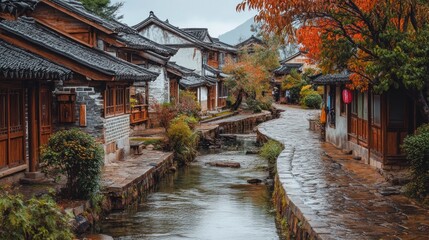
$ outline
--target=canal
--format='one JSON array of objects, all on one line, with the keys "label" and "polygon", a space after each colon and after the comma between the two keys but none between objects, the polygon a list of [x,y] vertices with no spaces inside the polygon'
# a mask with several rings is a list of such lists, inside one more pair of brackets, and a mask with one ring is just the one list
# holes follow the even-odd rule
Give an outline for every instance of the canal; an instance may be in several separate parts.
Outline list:
[{"label": "canal", "polygon": [[[213,239],[256,240],[279,239],[275,221],[275,214],[271,201],[271,189],[265,184],[252,185],[246,182],[250,179],[266,179],[268,175],[267,170],[267,162],[256,155],[246,155],[246,150],[255,148],[256,135],[237,136],[238,141],[229,142],[221,145],[223,149],[201,153],[191,165],[180,169],[175,173],[169,175],[162,180],[155,191],[148,196],[146,200],[134,209],[110,214],[101,227],[102,233],[112,236],[116,239]],[[212,167],[208,163],[216,161],[231,161],[240,163],[242,168],[228,168]]]}]

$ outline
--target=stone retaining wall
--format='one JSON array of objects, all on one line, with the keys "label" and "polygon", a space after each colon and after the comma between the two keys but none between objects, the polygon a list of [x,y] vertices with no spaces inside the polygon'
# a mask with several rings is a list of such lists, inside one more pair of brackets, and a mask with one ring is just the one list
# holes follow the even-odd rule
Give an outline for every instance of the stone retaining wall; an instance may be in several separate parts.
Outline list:
[{"label": "stone retaining wall", "polygon": [[[303,239],[306,240],[317,240],[321,239],[317,233],[312,228],[309,222],[309,219],[306,219],[301,209],[296,206],[294,202],[300,200],[294,197],[293,188],[290,188],[294,180],[289,168],[288,170],[286,165],[279,169],[276,165],[275,187],[273,195],[273,201],[276,209],[277,219],[283,232],[287,234],[287,238],[299,240]],[[279,156],[278,158],[287,159],[293,158],[294,150],[295,149],[286,147]],[[258,130],[257,133],[257,139],[258,143],[263,143],[271,139],[271,138],[265,135]],[[282,179],[286,179],[292,181],[288,185],[288,192],[284,186],[284,183],[280,181],[280,174]],[[297,183],[296,187],[300,187]]]},{"label": "stone retaining wall", "polygon": [[174,164],[173,158],[173,154],[170,154],[166,159],[162,161],[158,164],[145,172],[140,176],[131,176],[136,178],[129,184],[125,186],[117,188],[110,188],[104,191],[105,196],[109,199],[111,204],[112,210],[121,210],[125,209],[130,206],[141,201],[159,181],[170,169]]}]

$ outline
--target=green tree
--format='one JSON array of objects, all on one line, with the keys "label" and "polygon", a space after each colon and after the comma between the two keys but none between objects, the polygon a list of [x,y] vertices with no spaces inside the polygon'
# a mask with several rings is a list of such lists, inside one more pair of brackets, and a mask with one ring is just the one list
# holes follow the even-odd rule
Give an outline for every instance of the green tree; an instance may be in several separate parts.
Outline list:
[{"label": "green tree", "polygon": [[124,2],[119,2],[112,4],[110,0],[81,0],[82,3],[85,8],[90,11],[103,18],[113,20],[119,20],[123,18],[123,15],[118,15],[118,13],[119,9],[123,6]]}]

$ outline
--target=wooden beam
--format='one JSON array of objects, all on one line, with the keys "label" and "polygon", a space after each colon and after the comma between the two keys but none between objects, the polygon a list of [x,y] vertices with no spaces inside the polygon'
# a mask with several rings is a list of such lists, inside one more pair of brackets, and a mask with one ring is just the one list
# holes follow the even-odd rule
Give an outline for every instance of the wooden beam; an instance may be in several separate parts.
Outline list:
[{"label": "wooden beam", "polygon": [[65,67],[71,70],[94,80],[101,81],[114,81],[114,76],[110,75],[94,70],[91,68],[83,65],[76,61],[69,59],[50,50],[46,49],[41,49],[41,47],[31,43],[19,37],[11,36],[4,31],[0,29],[0,38],[7,42],[16,46],[24,49],[48,59],[57,64]]},{"label": "wooden beam", "polygon": [[87,42],[86,42],[81,39],[77,38],[71,34],[68,33],[60,29],[55,27],[55,26],[51,24],[47,21],[41,20],[43,19],[37,19],[36,17],[35,21],[40,24],[47,27],[48,28],[59,33],[68,37],[80,43],[81,44],[91,48],[94,46]]},{"label": "wooden beam", "polygon": [[[83,22],[108,34],[113,34],[114,32],[107,28],[99,24],[93,22],[82,16],[71,11],[48,0],[42,0],[40,2],[50,6],[64,13],[77,19],[82,22]],[[35,11],[37,11],[37,6],[36,9]]]},{"label": "wooden beam", "polygon": [[0,12],[0,19],[11,20],[16,20],[16,16],[15,16],[11,14]]},{"label": "wooden beam", "polygon": [[116,47],[126,47],[127,45],[125,43],[121,42],[110,36],[102,33],[100,33],[99,35],[98,33],[98,38],[106,42],[107,43],[112,45]]}]

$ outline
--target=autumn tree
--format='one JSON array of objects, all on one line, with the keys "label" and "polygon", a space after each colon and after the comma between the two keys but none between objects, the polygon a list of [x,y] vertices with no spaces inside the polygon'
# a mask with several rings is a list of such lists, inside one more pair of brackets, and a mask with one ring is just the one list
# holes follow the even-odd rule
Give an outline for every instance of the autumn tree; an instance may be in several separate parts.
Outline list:
[{"label": "autumn tree", "polygon": [[111,20],[119,20],[123,18],[123,15],[118,15],[118,10],[122,7],[124,3],[123,2],[119,2],[112,4],[110,0],[81,0],[82,3],[85,8],[90,11],[103,18]]},{"label": "autumn tree", "polygon": [[429,2],[420,0],[403,0],[399,1],[383,0],[243,0],[237,7],[238,12],[247,9],[255,9],[259,11],[256,20],[264,22],[263,29],[268,32],[273,32],[281,36],[288,36],[287,40],[300,42],[303,49],[307,51],[314,62],[319,64],[324,72],[337,72],[347,69],[351,74],[352,84],[348,87],[364,90],[370,87],[376,92],[381,93],[393,88],[406,92],[419,103],[420,109],[425,121],[429,122],[428,88],[429,62],[429,47],[427,43],[429,39]]},{"label": "autumn tree", "polygon": [[244,52],[239,53],[239,61],[235,63],[230,61],[224,66],[224,71],[232,76],[227,79],[226,84],[232,94],[234,102],[232,107],[235,111],[240,105],[245,95],[249,99],[253,99],[261,103],[271,100],[270,87],[270,80],[271,76],[270,72],[279,66],[279,60],[277,50],[275,46],[271,47],[257,47],[254,52],[250,54],[244,51]]}]

